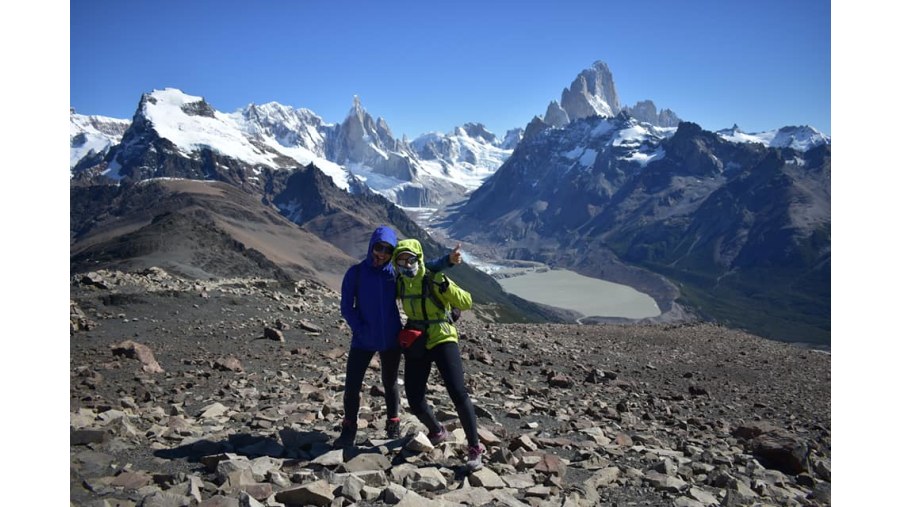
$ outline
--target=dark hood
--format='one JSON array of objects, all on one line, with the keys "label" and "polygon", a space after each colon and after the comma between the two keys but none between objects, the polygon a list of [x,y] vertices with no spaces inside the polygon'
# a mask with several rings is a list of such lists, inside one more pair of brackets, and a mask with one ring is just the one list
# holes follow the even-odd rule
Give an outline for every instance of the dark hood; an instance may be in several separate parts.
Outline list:
[{"label": "dark hood", "polygon": [[384,225],[379,225],[373,232],[369,244],[367,252],[367,257],[371,262],[372,258],[372,249],[376,243],[383,242],[390,244],[392,247],[396,248],[398,240],[396,232],[388,226]]}]

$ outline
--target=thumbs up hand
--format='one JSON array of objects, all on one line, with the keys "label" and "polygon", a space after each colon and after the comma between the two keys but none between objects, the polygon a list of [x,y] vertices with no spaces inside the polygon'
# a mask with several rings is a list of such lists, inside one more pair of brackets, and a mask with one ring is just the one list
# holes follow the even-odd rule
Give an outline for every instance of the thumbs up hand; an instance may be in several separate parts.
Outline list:
[{"label": "thumbs up hand", "polygon": [[462,255],[460,250],[461,248],[461,243],[457,243],[456,247],[453,249],[449,255],[449,259],[452,265],[456,265],[462,263]]}]

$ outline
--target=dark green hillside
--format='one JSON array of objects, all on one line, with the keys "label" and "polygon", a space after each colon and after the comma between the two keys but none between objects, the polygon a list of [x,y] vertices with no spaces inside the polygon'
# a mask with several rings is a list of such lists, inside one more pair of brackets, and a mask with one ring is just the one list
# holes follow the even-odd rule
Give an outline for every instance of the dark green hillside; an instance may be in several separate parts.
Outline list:
[{"label": "dark green hillside", "polygon": [[[830,258],[812,270],[798,275],[794,269],[748,268],[723,275],[711,269],[706,270],[674,268],[666,264],[642,261],[638,264],[675,282],[681,291],[680,303],[693,309],[703,316],[731,327],[741,328],[758,335],[782,341],[807,343],[830,348],[831,325],[830,294]],[[660,245],[647,245],[648,250],[663,249]],[[707,268],[715,268],[711,263]]]}]

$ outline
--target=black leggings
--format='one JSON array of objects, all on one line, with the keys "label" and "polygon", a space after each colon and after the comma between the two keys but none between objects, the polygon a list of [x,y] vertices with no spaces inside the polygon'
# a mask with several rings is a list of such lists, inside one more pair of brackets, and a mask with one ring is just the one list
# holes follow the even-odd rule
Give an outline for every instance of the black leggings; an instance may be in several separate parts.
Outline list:
[{"label": "black leggings", "polygon": [[422,359],[407,359],[405,369],[405,388],[411,412],[427,427],[430,433],[437,433],[441,427],[426,400],[428,378],[430,374],[432,363],[436,364],[461,422],[469,445],[474,446],[478,445],[477,424],[474,408],[470,399],[465,385],[463,367],[457,342],[446,342],[426,351]]},{"label": "black leggings", "polygon": [[[343,401],[344,405],[344,419],[353,423],[357,422],[360,403],[360,392],[365,373],[373,356],[376,352],[351,347],[347,362]],[[397,383],[401,353],[400,348],[396,349],[378,352],[381,362],[381,374],[382,382],[385,392],[386,409],[388,418],[395,418],[399,416],[400,399],[399,390]]]}]

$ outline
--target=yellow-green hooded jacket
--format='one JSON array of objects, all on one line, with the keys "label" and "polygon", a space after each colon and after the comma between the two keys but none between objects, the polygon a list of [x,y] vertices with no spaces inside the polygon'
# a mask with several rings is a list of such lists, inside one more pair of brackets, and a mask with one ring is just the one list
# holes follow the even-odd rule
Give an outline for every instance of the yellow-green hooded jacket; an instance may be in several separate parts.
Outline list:
[{"label": "yellow-green hooded jacket", "polygon": [[[418,329],[427,329],[426,349],[430,349],[444,342],[458,342],[458,331],[448,318],[452,307],[466,310],[472,307],[471,295],[456,284],[442,273],[430,274],[433,282],[430,288],[443,307],[438,307],[430,297],[425,296],[425,316],[422,311],[423,290],[423,279],[426,273],[422,248],[419,241],[415,239],[406,239],[398,242],[392,257],[395,272],[399,273],[397,292],[401,300],[402,307],[408,318],[407,325]],[[404,275],[396,262],[398,255],[404,252],[409,252],[418,256],[419,267],[415,276],[411,278]]]}]

